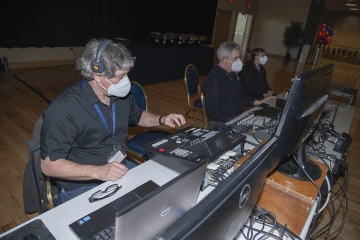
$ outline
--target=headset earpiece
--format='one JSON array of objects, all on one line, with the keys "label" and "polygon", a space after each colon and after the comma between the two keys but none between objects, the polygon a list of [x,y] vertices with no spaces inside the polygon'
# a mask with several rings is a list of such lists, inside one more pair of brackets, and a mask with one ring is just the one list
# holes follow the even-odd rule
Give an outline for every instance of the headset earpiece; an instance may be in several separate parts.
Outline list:
[{"label": "headset earpiece", "polygon": [[102,73],[104,70],[104,66],[101,62],[100,59],[102,55],[102,54],[107,46],[113,41],[110,40],[105,40],[101,42],[100,43],[97,52],[95,60],[92,60],[91,63],[91,69],[93,73]]}]

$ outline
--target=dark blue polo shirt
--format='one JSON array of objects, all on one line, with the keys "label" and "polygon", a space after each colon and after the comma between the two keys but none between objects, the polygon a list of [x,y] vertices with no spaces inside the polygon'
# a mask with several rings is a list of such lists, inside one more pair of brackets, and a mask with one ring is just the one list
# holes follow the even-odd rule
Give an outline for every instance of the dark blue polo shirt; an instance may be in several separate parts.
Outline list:
[{"label": "dark blue polo shirt", "polygon": [[[55,161],[59,159],[66,159],[80,164],[100,166],[106,164],[107,157],[113,149],[113,141],[94,105],[98,105],[107,123],[111,133],[113,128],[112,113],[112,104],[115,103],[115,140],[116,146],[121,145],[123,150],[126,151],[126,140],[128,133],[128,128],[129,124],[134,125],[138,124],[143,110],[138,108],[134,97],[130,92],[125,98],[111,97],[110,106],[103,104],[99,99],[88,82],[84,80],[75,84],[56,97],[43,113],[44,120],[41,132],[41,158],[45,159],[48,155],[51,161]],[[74,189],[87,184],[99,183],[99,181],[81,181],[59,180],[56,182],[67,191]]]}]

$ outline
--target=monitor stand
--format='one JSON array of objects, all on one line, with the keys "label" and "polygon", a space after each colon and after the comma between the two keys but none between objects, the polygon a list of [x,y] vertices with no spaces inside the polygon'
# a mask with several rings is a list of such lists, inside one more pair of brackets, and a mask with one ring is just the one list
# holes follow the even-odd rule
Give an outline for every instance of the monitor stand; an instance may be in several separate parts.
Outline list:
[{"label": "monitor stand", "polygon": [[[296,154],[292,154],[286,157],[280,164],[277,169],[277,171],[289,177],[297,180],[306,181],[310,181],[309,177],[313,180],[317,180],[321,177],[322,171],[319,166],[312,161],[311,161],[307,159],[304,144],[301,144]],[[294,157],[297,156],[297,163]],[[304,172],[304,171],[310,176],[308,177]]]}]

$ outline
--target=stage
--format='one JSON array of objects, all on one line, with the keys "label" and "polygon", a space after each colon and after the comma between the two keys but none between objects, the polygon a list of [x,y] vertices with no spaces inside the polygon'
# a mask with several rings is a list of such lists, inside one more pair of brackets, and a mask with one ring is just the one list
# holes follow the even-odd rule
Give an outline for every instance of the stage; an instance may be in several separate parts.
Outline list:
[{"label": "stage", "polygon": [[135,65],[128,74],[131,81],[138,81],[141,85],[163,82],[171,80],[182,79],[184,78],[184,73],[185,67],[189,64],[193,64],[197,67],[199,75],[207,75],[214,65],[213,59],[214,59],[214,48],[197,45],[170,45],[156,44],[138,45],[132,44],[130,48],[132,56],[136,57]]}]

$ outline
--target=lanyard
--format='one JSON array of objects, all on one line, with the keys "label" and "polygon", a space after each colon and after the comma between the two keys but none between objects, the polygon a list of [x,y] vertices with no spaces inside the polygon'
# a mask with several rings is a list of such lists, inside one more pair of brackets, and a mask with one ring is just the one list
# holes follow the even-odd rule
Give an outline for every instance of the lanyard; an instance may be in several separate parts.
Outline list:
[{"label": "lanyard", "polygon": [[116,120],[115,107],[115,103],[113,103],[112,106],[112,124],[113,130],[111,135],[111,133],[107,122],[98,105],[99,104],[95,104],[94,106],[103,122],[104,125],[111,137],[112,137],[114,150],[115,150],[115,136]]},{"label": "lanyard", "polygon": [[[113,141],[112,140],[114,151],[115,149],[115,136],[116,122],[116,118],[115,103],[113,103],[112,106],[112,124],[113,130],[111,135],[111,133],[107,122],[98,105],[99,104],[95,104],[94,106],[103,122],[104,125],[111,137]],[[85,91],[86,91],[86,89],[85,84],[84,79],[81,84],[83,87]]]}]

